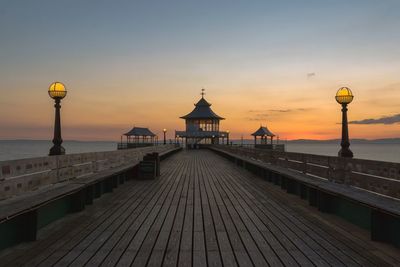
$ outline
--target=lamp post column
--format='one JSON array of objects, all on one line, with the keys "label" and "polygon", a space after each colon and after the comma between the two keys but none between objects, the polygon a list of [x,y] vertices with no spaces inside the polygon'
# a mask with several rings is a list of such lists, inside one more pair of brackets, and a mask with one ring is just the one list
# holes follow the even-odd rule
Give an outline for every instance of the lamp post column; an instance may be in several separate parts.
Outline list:
[{"label": "lamp post column", "polygon": [[65,150],[61,145],[63,141],[61,135],[61,123],[60,114],[61,104],[60,106],[61,99],[59,98],[55,98],[55,106],[54,104],[55,110],[55,117],[54,132],[54,136],[52,142],[53,142],[53,146],[50,150],[49,155],[61,155],[65,154]]},{"label": "lamp post column", "polygon": [[163,129],[163,144],[166,145],[166,129]]},{"label": "lamp post column", "polygon": [[50,86],[48,90],[48,93],[51,98],[55,100],[55,115],[54,134],[52,142],[53,142],[53,145],[49,152],[49,156],[56,155],[61,155],[65,154],[65,150],[61,145],[63,141],[61,137],[61,127],[60,110],[61,106],[60,104],[62,99],[66,96],[67,92],[65,87],[63,83],[57,82],[53,82]]},{"label": "lamp post column", "polygon": [[341,148],[338,154],[338,156],[343,157],[347,157],[351,158],[353,157],[353,153],[352,152],[349,148],[350,145],[349,138],[348,124],[347,117],[347,104],[342,104],[342,133]]}]

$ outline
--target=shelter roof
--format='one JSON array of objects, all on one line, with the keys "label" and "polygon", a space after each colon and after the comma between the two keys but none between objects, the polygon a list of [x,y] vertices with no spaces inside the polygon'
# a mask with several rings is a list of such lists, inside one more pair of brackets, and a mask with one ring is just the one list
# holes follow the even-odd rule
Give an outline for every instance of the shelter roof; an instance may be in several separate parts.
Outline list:
[{"label": "shelter roof", "polygon": [[183,116],[179,118],[186,119],[214,119],[223,120],[224,118],[216,114],[211,108],[211,104],[210,103],[206,101],[204,97],[202,97],[195,105],[195,107],[192,112],[184,116]]},{"label": "shelter roof", "polygon": [[147,128],[141,127],[133,127],[130,131],[124,134],[126,136],[157,136]]},{"label": "shelter roof", "polygon": [[260,128],[258,130],[251,134],[253,136],[276,136],[265,126],[266,127],[260,126]]}]

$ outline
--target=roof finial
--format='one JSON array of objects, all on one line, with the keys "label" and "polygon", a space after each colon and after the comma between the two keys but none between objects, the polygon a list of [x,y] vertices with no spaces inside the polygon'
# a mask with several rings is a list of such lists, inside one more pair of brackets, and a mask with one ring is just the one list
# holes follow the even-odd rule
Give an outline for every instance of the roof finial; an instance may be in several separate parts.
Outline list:
[{"label": "roof finial", "polygon": [[203,87],[201,90],[201,95],[203,99],[205,94],[205,90]]}]

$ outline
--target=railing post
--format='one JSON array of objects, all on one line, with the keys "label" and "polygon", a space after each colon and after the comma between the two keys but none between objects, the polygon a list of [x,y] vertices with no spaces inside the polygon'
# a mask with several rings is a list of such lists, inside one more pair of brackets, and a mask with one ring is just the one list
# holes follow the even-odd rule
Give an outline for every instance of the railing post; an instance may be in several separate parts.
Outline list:
[{"label": "railing post", "polygon": [[347,185],[351,185],[352,183],[351,179],[352,171],[352,167],[351,158],[345,158],[344,175],[344,183]]},{"label": "railing post", "polygon": [[307,174],[307,156],[303,154],[302,157],[302,172],[303,174]]}]

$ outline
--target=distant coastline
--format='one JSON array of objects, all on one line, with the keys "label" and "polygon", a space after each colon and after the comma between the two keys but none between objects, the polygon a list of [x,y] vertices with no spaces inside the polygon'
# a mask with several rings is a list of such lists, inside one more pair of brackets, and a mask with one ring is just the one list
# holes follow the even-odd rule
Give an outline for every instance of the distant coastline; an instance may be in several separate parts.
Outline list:
[{"label": "distant coastline", "polygon": [[[382,139],[350,139],[351,144],[400,144],[400,138],[384,138]],[[306,144],[340,144],[341,140],[339,139],[316,140],[312,139],[302,139],[288,140],[280,139],[279,142],[282,143]],[[255,140],[251,139],[243,139],[243,144],[253,144]],[[242,140],[240,139],[233,139],[232,142],[236,144],[241,142]],[[278,140],[274,139],[274,143]]]},{"label": "distant coastline", "polygon": [[[379,139],[350,139],[351,144],[400,144],[400,138],[383,138]],[[282,143],[287,143],[306,144],[310,143],[317,144],[340,144],[341,140],[339,139],[328,139],[324,140],[308,139],[298,139],[290,140],[280,139],[279,142]],[[64,142],[72,142],[79,143],[77,142],[86,143],[108,143],[112,142],[116,143],[121,141],[118,140],[64,140]],[[32,142],[30,141],[39,142],[51,142],[51,140],[33,139],[1,139],[0,142]],[[253,144],[255,140],[251,139],[243,139],[243,143],[248,144]],[[235,144],[241,143],[242,139],[230,139]],[[274,143],[278,140],[274,139]],[[168,140],[171,138],[167,138]]]},{"label": "distant coastline", "polygon": [[[400,144],[400,138],[386,138],[382,139],[350,139],[351,144]],[[294,143],[325,143],[334,144],[338,144],[342,141],[339,139],[319,140],[305,139],[299,139],[295,140],[291,140],[285,141],[283,142]]]},{"label": "distant coastline", "polygon": [[[392,162],[400,162],[400,138],[392,138],[388,139],[376,139],[372,140],[362,139],[352,139],[350,148],[354,152],[355,158],[378,160]],[[50,140],[37,140],[17,139],[15,140],[0,140],[0,161],[34,157],[47,156],[50,148],[52,144]],[[299,139],[297,140],[280,140],[279,143],[284,144],[287,152],[293,152],[332,156],[337,156],[337,153],[340,148],[340,139],[323,140]],[[66,140],[62,143],[66,150],[67,154],[78,153],[102,151],[112,151],[117,149],[117,141],[92,141]],[[249,139],[243,139],[243,145],[253,145],[255,140]],[[236,145],[241,145],[242,139],[229,140]]]}]

